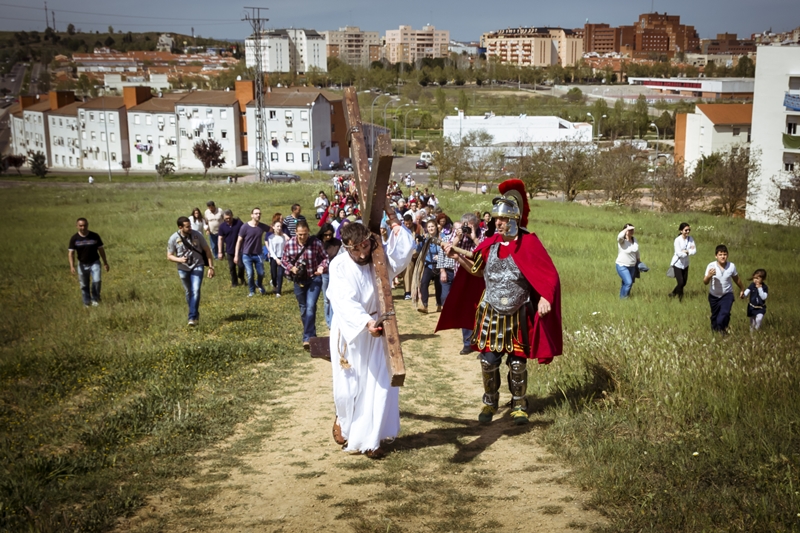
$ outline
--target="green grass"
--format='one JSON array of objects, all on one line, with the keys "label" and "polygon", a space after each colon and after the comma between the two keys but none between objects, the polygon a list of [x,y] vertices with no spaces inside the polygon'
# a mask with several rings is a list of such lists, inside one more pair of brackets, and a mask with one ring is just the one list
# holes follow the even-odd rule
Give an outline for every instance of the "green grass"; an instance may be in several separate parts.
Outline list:
[{"label": "green grass", "polygon": [[[284,330],[280,316],[297,313],[293,298],[248,299],[227,289],[226,268],[219,270],[220,279],[204,282],[201,327],[187,331],[185,301],[173,266],[166,260],[165,245],[178,217],[210,199],[244,217],[256,205],[269,215],[300,200],[308,214],[321,182],[305,181],[295,186],[192,183],[182,188],[129,186],[4,189],[4,198],[16,231],[2,235],[6,258],[0,265],[0,299],[4,312],[0,327],[0,530],[106,530],[176,478],[196,476],[195,454],[226,437],[276,390],[274,383],[294,368],[301,332]],[[531,368],[531,404],[553,423],[539,430],[556,455],[573,465],[574,474],[559,482],[574,482],[594,492],[592,504],[610,518],[612,531],[791,531],[800,529],[798,495],[800,460],[798,364],[800,320],[797,255],[800,245],[800,231],[692,213],[680,215],[535,202],[529,227],[539,234],[559,269],[562,278],[565,354],[548,367]],[[763,331],[750,334],[742,302],[735,304],[730,336],[711,336],[702,271],[718,243],[726,243],[742,277],[765,267],[771,294]],[[112,271],[104,275],[102,307],[83,310],[78,285],[68,271],[66,245],[80,215],[104,238]],[[418,465],[392,453],[377,471],[371,461],[353,468],[351,484],[395,483],[413,491],[425,470],[462,468],[441,458],[433,465]],[[615,236],[626,221],[636,224],[644,261],[653,269],[635,284],[630,300],[619,302]],[[688,294],[682,305],[666,298],[673,282],[664,276],[679,222],[691,222],[699,251],[692,261]],[[488,208],[488,197],[442,191],[441,204],[451,216]],[[461,510],[479,505],[456,487],[443,487],[441,500]],[[358,531],[400,530],[396,523],[360,516]],[[450,530],[478,519],[465,515],[430,524],[434,530]],[[234,454],[245,453],[274,430],[268,422]],[[434,399],[443,385],[432,379],[418,390]],[[412,511],[410,505],[397,501],[389,513],[399,518]],[[342,516],[352,516],[359,503],[346,500]],[[215,483],[225,479],[221,471],[207,474]],[[308,478],[322,475],[309,464]]]}]

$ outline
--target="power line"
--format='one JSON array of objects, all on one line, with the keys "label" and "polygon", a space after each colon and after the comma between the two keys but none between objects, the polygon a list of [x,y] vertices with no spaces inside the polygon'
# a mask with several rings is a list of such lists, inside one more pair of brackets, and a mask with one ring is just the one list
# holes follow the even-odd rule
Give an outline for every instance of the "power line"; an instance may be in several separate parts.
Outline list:
[{"label": "power line", "polygon": [[[154,24],[148,23],[113,23],[112,26],[168,26],[173,27],[177,25],[173,23]],[[232,21],[230,22],[204,23],[198,24],[194,24],[194,26],[214,26],[223,24],[227,25],[234,24],[240,24],[242,21]],[[3,17],[2,20],[28,21],[33,22],[42,22],[38,19],[32,19],[8,17]],[[105,26],[108,23],[102,22],[92,22],[70,21],[74,24],[95,25]]]},{"label": "power line", "polygon": [[[217,19],[182,18],[157,17],[104,13],[88,12],[68,10],[58,9],[59,12],[63,13],[80,14],[102,16],[106,16],[128,18],[133,18],[157,20],[169,20],[189,22],[193,21],[210,22],[233,22],[232,18],[227,21],[221,21]],[[0,3],[0,6],[11,7],[25,9],[31,9],[38,10],[42,8],[35,8],[28,6],[4,3]]]}]

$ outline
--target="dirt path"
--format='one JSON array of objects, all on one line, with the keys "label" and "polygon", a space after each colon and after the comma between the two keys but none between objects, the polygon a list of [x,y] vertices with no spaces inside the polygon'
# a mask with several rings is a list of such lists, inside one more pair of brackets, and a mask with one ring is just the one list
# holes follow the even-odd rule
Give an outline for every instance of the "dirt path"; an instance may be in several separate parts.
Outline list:
[{"label": "dirt path", "polygon": [[[202,469],[195,477],[178,481],[175,488],[152,498],[144,511],[120,524],[119,531],[167,531],[382,532],[452,531],[557,532],[584,530],[605,523],[599,514],[584,507],[590,495],[569,484],[569,472],[538,443],[537,435],[550,421],[538,414],[527,427],[511,426],[505,408],[490,426],[477,425],[482,388],[475,356],[459,356],[460,332],[431,333],[438,315],[423,316],[413,311],[407,301],[397,304],[408,374],[401,395],[401,433],[382,462],[343,453],[330,437],[333,414],[329,363],[317,360],[306,361],[293,382],[280,384],[285,396],[260,408],[259,413],[224,444],[204,455]],[[508,399],[507,390],[501,388],[501,403]]]}]

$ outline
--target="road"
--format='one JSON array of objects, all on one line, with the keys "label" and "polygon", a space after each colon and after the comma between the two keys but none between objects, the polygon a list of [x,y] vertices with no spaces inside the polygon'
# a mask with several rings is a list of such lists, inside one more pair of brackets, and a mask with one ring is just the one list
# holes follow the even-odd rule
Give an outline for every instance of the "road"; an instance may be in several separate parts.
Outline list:
[{"label": "road", "polygon": [[[12,68],[8,74],[0,77],[0,92],[15,96],[20,92],[26,68],[26,64],[22,63],[17,63]],[[4,88],[7,91],[3,91]]]}]

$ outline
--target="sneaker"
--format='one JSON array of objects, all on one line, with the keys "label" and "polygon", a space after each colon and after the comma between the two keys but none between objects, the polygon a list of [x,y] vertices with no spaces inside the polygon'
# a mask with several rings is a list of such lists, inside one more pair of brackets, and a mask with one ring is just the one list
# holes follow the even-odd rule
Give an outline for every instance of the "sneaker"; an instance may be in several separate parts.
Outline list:
[{"label": "sneaker", "polygon": [[471,347],[465,347],[458,353],[461,355],[468,355],[472,353],[472,351],[473,351]]},{"label": "sneaker", "polygon": [[523,425],[529,423],[528,415],[523,407],[520,406],[513,409],[510,414],[512,421],[515,425]]},{"label": "sneaker", "polygon": [[276,293],[275,297],[276,296],[277,297],[281,297],[281,294],[280,293]]},{"label": "sneaker", "polygon": [[254,297],[255,293],[253,292],[249,292],[251,293],[248,293],[247,297]]},{"label": "sneaker", "polygon": [[266,295],[267,293],[267,291],[265,289],[261,288],[259,290],[261,295]]},{"label": "sneaker", "polygon": [[97,301],[92,301],[91,306],[96,307],[100,306],[99,305],[99,302]]},{"label": "sneaker", "polygon": [[411,294],[407,292],[404,296],[404,300],[410,300],[412,299]]},{"label": "sneaker", "polygon": [[497,411],[496,407],[488,405],[484,405],[478,417],[478,421],[483,424],[487,424],[491,422],[494,415]]},{"label": "sneaker", "polygon": [[188,322],[188,326],[193,327],[197,325],[198,321],[194,319],[190,319]]}]

